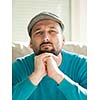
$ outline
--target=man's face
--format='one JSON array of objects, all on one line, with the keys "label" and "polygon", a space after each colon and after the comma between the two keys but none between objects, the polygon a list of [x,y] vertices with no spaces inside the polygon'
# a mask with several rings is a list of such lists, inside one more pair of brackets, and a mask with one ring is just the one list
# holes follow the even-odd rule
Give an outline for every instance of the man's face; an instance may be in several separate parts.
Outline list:
[{"label": "man's face", "polygon": [[47,52],[55,54],[57,56],[61,51],[62,47],[64,43],[64,35],[63,37],[62,31],[60,26],[57,22],[50,20],[42,20],[38,22],[37,22],[32,29],[31,38],[30,45],[36,55],[40,55],[39,54]]}]

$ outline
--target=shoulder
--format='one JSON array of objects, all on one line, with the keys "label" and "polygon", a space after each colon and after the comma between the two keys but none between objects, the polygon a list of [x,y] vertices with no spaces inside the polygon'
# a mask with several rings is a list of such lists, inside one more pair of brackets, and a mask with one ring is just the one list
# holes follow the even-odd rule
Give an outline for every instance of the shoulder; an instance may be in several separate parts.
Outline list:
[{"label": "shoulder", "polygon": [[62,54],[63,60],[62,62],[67,66],[70,66],[70,68],[73,67],[71,68],[75,67],[75,69],[78,68],[84,68],[85,67],[86,69],[87,64],[87,60],[86,56],[81,55],[74,53],[62,50]]},{"label": "shoulder", "polygon": [[87,60],[87,57],[86,56],[75,53],[63,50],[62,49],[62,53],[61,51],[63,58],[65,58],[68,59],[66,58],[71,59],[82,59]]},{"label": "shoulder", "polygon": [[25,65],[26,63],[30,63],[33,62],[34,57],[34,53],[30,54],[29,54],[25,56],[18,58],[14,61],[12,62],[12,66]]},{"label": "shoulder", "polygon": [[[34,63],[34,60],[33,62],[34,56],[34,54],[30,54],[28,55],[27,55],[23,57],[16,59],[17,60],[13,62],[12,65],[12,72],[13,80],[15,77],[19,78],[17,77],[23,78],[27,77],[27,75],[31,74],[32,70],[33,72],[34,66],[33,67]],[[22,77],[22,75],[23,75],[23,76]]]}]

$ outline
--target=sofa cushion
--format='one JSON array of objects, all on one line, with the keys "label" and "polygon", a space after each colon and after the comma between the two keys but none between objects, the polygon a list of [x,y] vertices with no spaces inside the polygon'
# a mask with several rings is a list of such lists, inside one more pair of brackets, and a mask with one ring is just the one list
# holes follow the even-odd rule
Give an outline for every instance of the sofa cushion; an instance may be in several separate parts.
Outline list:
[{"label": "sofa cushion", "polygon": [[70,42],[66,43],[63,47],[63,49],[68,51],[82,55],[87,56],[87,46],[81,43]]},{"label": "sofa cushion", "polygon": [[13,62],[16,58],[24,56],[32,52],[32,49],[30,48],[29,47],[27,44],[20,42],[13,42],[12,45],[12,60]]}]

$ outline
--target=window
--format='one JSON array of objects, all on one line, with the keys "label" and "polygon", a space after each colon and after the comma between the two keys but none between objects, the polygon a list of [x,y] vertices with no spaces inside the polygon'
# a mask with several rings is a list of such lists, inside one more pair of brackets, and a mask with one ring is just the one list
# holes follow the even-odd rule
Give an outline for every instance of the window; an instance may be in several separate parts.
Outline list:
[{"label": "window", "polygon": [[71,41],[80,42],[86,43],[87,39],[86,41],[86,0],[13,0],[12,3],[13,3],[12,8],[12,26],[12,36],[13,40],[11,41],[19,41],[26,42],[30,39],[29,38],[27,30],[27,26],[32,17],[38,13],[42,11],[49,11],[54,13],[61,17],[65,25],[65,27],[64,34],[67,41]]}]

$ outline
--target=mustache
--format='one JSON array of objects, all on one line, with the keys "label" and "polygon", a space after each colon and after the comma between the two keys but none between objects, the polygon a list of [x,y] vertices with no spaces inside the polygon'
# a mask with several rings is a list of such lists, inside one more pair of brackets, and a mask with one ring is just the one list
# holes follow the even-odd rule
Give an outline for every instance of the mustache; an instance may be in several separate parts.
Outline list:
[{"label": "mustache", "polygon": [[51,44],[52,46],[52,43],[50,42],[43,42],[39,45],[42,46],[44,44]]}]

